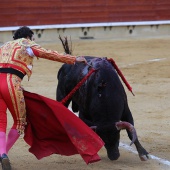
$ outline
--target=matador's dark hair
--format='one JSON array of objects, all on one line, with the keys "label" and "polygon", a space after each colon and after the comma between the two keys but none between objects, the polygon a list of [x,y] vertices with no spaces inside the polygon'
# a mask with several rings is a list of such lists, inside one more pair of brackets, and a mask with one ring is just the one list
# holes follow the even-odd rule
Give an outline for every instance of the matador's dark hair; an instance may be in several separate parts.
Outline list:
[{"label": "matador's dark hair", "polygon": [[34,33],[29,27],[25,26],[22,27],[21,27],[17,30],[15,32],[13,38],[15,40],[21,38],[25,38],[29,37],[31,40]]}]

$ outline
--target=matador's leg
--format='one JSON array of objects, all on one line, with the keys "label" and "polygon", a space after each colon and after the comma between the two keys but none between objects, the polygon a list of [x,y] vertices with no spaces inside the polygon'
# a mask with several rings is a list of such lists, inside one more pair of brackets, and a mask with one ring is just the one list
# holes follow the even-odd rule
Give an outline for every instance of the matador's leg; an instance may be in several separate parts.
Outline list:
[{"label": "matador's leg", "polygon": [[24,132],[24,128],[26,123],[26,117],[25,102],[23,94],[23,91],[21,87],[21,79],[15,75],[7,74],[7,86],[4,87],[6,94],[4,94],[4,98],[8,108],[13,118],[14,122],[14,123],[8,135],[7,144],[7,152],[8,152],[10,148],[11,148],[18,138],[20,134],[21,134]]}]

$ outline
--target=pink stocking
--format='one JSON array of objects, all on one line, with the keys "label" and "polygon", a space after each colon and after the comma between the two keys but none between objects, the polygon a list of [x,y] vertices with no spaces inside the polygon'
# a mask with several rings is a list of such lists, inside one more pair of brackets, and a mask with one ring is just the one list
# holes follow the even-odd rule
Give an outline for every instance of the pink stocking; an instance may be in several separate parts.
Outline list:
[{"label": "pink stocking", "polygon": [[1,154],[6,153],[6,133],[1,131],[0,132],[0,155],[3,155]]},{"label": "pink stocking", "polygon": [[17,140],[18,139],[20,135],[19,135],[17,130],[15,129],[11,129],[8,134],[7,142],[6,147],[7,154],[11,148]]}]

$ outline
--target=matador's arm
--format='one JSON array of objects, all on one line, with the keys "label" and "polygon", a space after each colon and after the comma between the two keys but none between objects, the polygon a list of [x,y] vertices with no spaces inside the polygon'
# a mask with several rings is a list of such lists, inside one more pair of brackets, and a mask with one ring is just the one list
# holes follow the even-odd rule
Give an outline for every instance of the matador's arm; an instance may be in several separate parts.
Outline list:
[{"label": "matador's arm", "polygon": [[35,56],[39,58],[43,58],[46,59],[60,62],[70,64],[74,64],[76,60],[76,56],[72,56],[67,54],[66,55],[58,53],[57,51],[49,50],[46,49],[41,47],[42,46],[36,45],[35,46],[31,46],[31,48]]}]

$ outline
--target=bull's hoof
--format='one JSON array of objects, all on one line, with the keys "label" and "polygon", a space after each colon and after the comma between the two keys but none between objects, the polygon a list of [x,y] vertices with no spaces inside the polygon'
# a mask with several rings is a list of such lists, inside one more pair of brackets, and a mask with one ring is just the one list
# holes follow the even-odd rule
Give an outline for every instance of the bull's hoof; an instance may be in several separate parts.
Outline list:
[{"label": "bull's hoof", "polygon": [[146,161],[150,159],[150,155],[149,154],[142,146],[138,144],[136,147],[137,148],[139,157],[141,161]]},{"label": "bull's hoof", "polygon": [[146,161],[150,159],[151,158],[149,154],[145,154],[147,155],[139,155],[140,160],[142,161]]},{"label": "bull's hoof", "polygon": [[120,157],[120,153],[119,152],[107,151],[108,158],[111,160],[116,160]]}]

